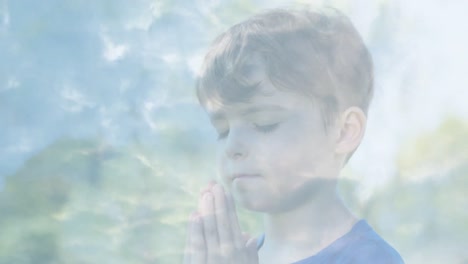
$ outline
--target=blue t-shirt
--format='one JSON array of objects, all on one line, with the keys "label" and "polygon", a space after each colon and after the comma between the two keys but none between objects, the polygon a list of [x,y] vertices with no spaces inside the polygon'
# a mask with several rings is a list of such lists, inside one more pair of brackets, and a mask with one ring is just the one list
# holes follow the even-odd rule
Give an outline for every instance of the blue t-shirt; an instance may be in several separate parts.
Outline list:
[{"label": "blue t-shirt", "polygon": [[[292,264],[364,264],[368,263],[375,264],[403,264],[404,262],[398,252],[379,236],[368,224],[365,220],[359,220],[350,231],[316,254]],[[258,242],[257,248],[260,249],[263,244],[265,237],[261,236]]]}]

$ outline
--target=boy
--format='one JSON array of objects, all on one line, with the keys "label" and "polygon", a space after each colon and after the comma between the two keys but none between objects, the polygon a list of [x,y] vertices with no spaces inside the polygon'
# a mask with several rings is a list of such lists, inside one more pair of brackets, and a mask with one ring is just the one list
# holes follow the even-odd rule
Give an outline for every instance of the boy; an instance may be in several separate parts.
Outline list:
[{"label": "boy", "polygon": [[[404,263],[398,253],[389,245],[363,220],[358,220],[343,204],[336,192],[337,181],[341,169],[361,142],[365,130],[367,110],[373,94],[373,78],[371,56],[350,21],[335,10],[331,13],[285,10],[273,10],[255,16],[232,27],[217,38],[207,54],[197,84],[197,95],[219,135],[219,175],[227,191],[218,183],[212,183],[201,193],[198,211],[191,215],[185,257],[186,263],[355,263]],[[246,208],[263,214],[265,233],[260,237],[246,241],[239,227],[233,200]]]}]

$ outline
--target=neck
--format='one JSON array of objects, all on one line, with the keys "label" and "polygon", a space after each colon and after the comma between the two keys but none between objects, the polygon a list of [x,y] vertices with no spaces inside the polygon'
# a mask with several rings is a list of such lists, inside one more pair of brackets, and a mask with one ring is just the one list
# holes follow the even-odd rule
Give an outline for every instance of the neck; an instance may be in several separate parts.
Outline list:
[{"label": "neck", "polygon": [[325,190],[314,196],[312,200],[308,201],[293,209],[285,212],[264,215],[265,239],[264,245],[260,251],[260,257],[267,255],[274,256],[276,260],[283,255],[284,263],[289,262],[289,263],[315,254],[349,231],[357,220],[348,210],[336,193],[335,189],[331,190]]}]

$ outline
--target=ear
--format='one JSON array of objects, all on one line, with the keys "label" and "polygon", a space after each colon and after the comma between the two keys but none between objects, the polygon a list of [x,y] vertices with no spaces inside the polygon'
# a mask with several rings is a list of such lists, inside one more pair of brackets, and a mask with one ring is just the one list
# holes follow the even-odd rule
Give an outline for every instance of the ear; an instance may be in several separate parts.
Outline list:
[{"label": "ear", "polygon": [[362,110],[358,107],[353,106],[345,110],[341,115],[339,119],[339,133],[335,147],[335,152],[339,154],[347,154],[353,152],[359,145],[364,135],[367,120],[366,116]]}]

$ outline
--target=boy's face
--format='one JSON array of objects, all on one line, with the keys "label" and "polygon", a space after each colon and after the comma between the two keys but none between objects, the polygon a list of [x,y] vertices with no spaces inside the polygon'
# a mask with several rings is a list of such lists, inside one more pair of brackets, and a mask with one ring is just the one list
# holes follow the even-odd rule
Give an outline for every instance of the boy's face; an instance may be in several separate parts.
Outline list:
[{"label": "boy's face", "polygon": [[310,98],[291,92],[278,90],[264,77],[260,85],[261,91],[248,102],[225,105],[219,104],[215,105],[208,102],[207,109],[213,125],[218,132],[219,136],[218,166],[221,179],[237,201],[250,210],[266,212],[278,212],[291,209],[314,197],[320,191],[329,191],[334,184],[340,168],[334,151],[335,131],[331,126],[326,132],[320,111]]}]

